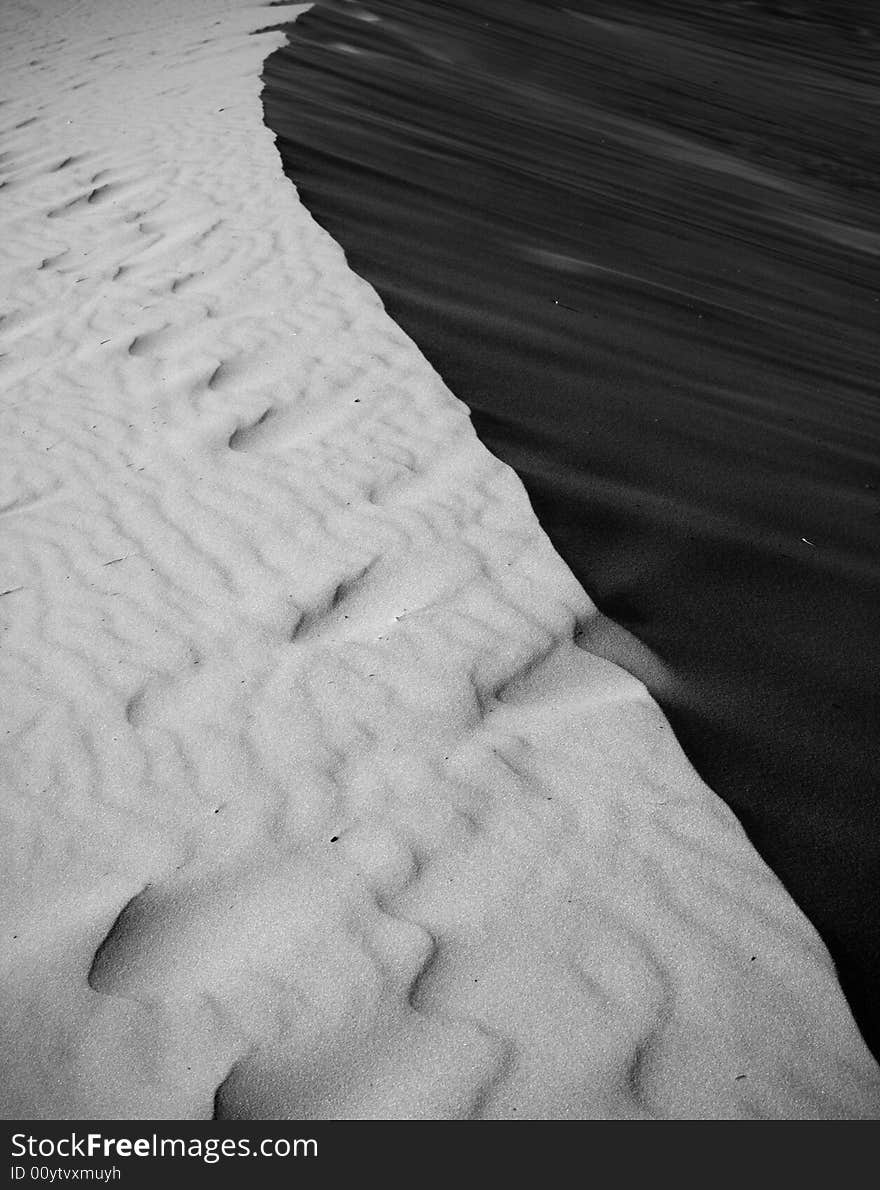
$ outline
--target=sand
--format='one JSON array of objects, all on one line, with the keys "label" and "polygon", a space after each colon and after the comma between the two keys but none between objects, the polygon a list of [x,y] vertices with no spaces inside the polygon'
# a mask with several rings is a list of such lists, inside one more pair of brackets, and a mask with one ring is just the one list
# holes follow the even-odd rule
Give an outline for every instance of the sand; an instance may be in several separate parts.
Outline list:
[{"label": "sand", "polygon": [[480,444],[462,407],[297,200],[261,119],[259,69],[282,35],[252,32],[295,10],[214,1],[11,5],[3,9],[2,202],[2,647],[2,1115],[38,1118],[585,1118],[858,1117],[878,1114],[878,1080],[817,935],[751,847],[733,816],[693,772],[643,684],[597,654],[620,632],[602,617],[544,537],[517,477]]}]

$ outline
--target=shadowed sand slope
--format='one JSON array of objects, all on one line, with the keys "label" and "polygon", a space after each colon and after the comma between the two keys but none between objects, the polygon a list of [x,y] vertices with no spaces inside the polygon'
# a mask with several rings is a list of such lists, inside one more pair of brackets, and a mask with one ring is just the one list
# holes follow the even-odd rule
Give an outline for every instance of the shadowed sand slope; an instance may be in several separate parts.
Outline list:
[{"label": "shadowed sand slope", "polygon": [[756,846],[821,932],[866,1035],[880,1051],[880,901],[865,891],[880,884],[880,405],[877,382],[880,275],[880,7],[864,0],[363,0],[322,0],[290,29],[290,44],[266,60],[264,106],[287,170],[311,213],[345,249],[351,267],[376,287],[391,314],[470,409],[480,439],[521,476],[543,529],[603,612],[638,636],[665,664],[639,669],[701,776],[735,810]]},{"label": "shadowed sand slope", "polygon": [[541,533],[519,481],[476,440],[466,412],[299,203],[260,119],[259,68],[280,34],[249,35],[266,24],[267,9],[203,0],[190,4],[14,4],[3,7],[2,314],[2,732],[2,1113],[30,1117],[489,1117],[874,1116],[878,1074],[856,1031],[823,946],[720,801],[697,779],[642,684],[596,654],[621,644]]}]

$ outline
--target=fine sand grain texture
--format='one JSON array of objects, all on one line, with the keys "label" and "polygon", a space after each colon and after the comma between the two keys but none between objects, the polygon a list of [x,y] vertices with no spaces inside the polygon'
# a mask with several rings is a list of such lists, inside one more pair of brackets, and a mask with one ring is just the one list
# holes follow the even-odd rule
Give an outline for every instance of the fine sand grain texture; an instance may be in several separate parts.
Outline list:
[{"label": "fine sand grain texture", "polygon": [[93,1118],[828,1117],[877,1115],[877,1070],[857,1034],[822,944],[721,803],[695,776],[642,684],[596,654],[625,648],[543,537],[519,481],[478,443],[465,411],[298,202],[260,117],[260,64],[283,36],[251,32],[295,11],[218,1],[72,4],[10,2],[2,10],[2,438],[0,661],[2,665],[2,1115]]}]

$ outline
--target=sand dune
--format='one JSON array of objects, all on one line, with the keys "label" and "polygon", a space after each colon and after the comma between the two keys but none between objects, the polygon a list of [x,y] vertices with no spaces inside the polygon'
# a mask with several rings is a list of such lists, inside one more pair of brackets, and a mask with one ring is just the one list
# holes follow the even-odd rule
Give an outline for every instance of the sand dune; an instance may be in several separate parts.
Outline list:
[{"label": "sand dune", "polygon": [[880,469],[877,347],[880,139],[873,135],[880,98],[880,9],[858,0],[706,4],[703,0],[374,0],[365,6],[321,0],[285,29],[289,43],[266,57],[262,103],[286,172],[312,216],[327,230],[470,412],[480,441],[518,473],[548,539],[604,613],[637,635],[656,656],[635,670],[662,707],[696,771],[739,817],[752,842],[820,932],[868,1046],[880,1056],[880,900],[864,893],[880,883],[877,750],[868,743],[880,735]]},{"label": "sand dune", "polygon": [[2,1114],[35,1117],[295,1118],[872,1116],[880,1102],[876,1069],[858,1036],[821,943],[718,799],[694,775],[644,686],[601,656],[617,638],[544,538],[517,478],[480,445],[461,406],[298,202],[260,118],[259,68],[281,34],[251,35],[281,12],[224,1],[107,3],[10,3],[3,12],[2,294],[3,489],[0,495],[3,710]]}]

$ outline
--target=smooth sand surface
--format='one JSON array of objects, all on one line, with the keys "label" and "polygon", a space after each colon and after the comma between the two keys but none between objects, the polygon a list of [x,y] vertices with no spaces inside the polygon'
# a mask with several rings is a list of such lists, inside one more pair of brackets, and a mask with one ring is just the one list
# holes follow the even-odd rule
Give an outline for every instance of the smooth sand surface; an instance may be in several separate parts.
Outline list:
[{"label": "smooth sand surface", "polygon": [[3,6],[2,333],[2,729],[2,1114],[49,1118],[865,1117],[878,1114],[878,1072],[855,1028],[823,945],[722,804],[696,777],[643,684],[589,650],[620,634],[594,607],[540,530],[519,480],[480,444],[462,407],[297,200],[260,115],[260,67],[281,34],[254,35],[271,10],[222,1],[13,3]]},{"label": "smooth sand surface", "polygon": [[291,44],[266,61],[265,112],[301,198],[472,414],[481,441],[516,470],[552,543],[602,610],[647,645],[636,665],[700,775],[734,809],[756,846],[821,932],[866,1036],[880,1055],[880,900],[867,892],[880,884],[880,409],[877,380],[880,307],[880,7],[864,1],[690,0],[322,0],[291,30]]}]

